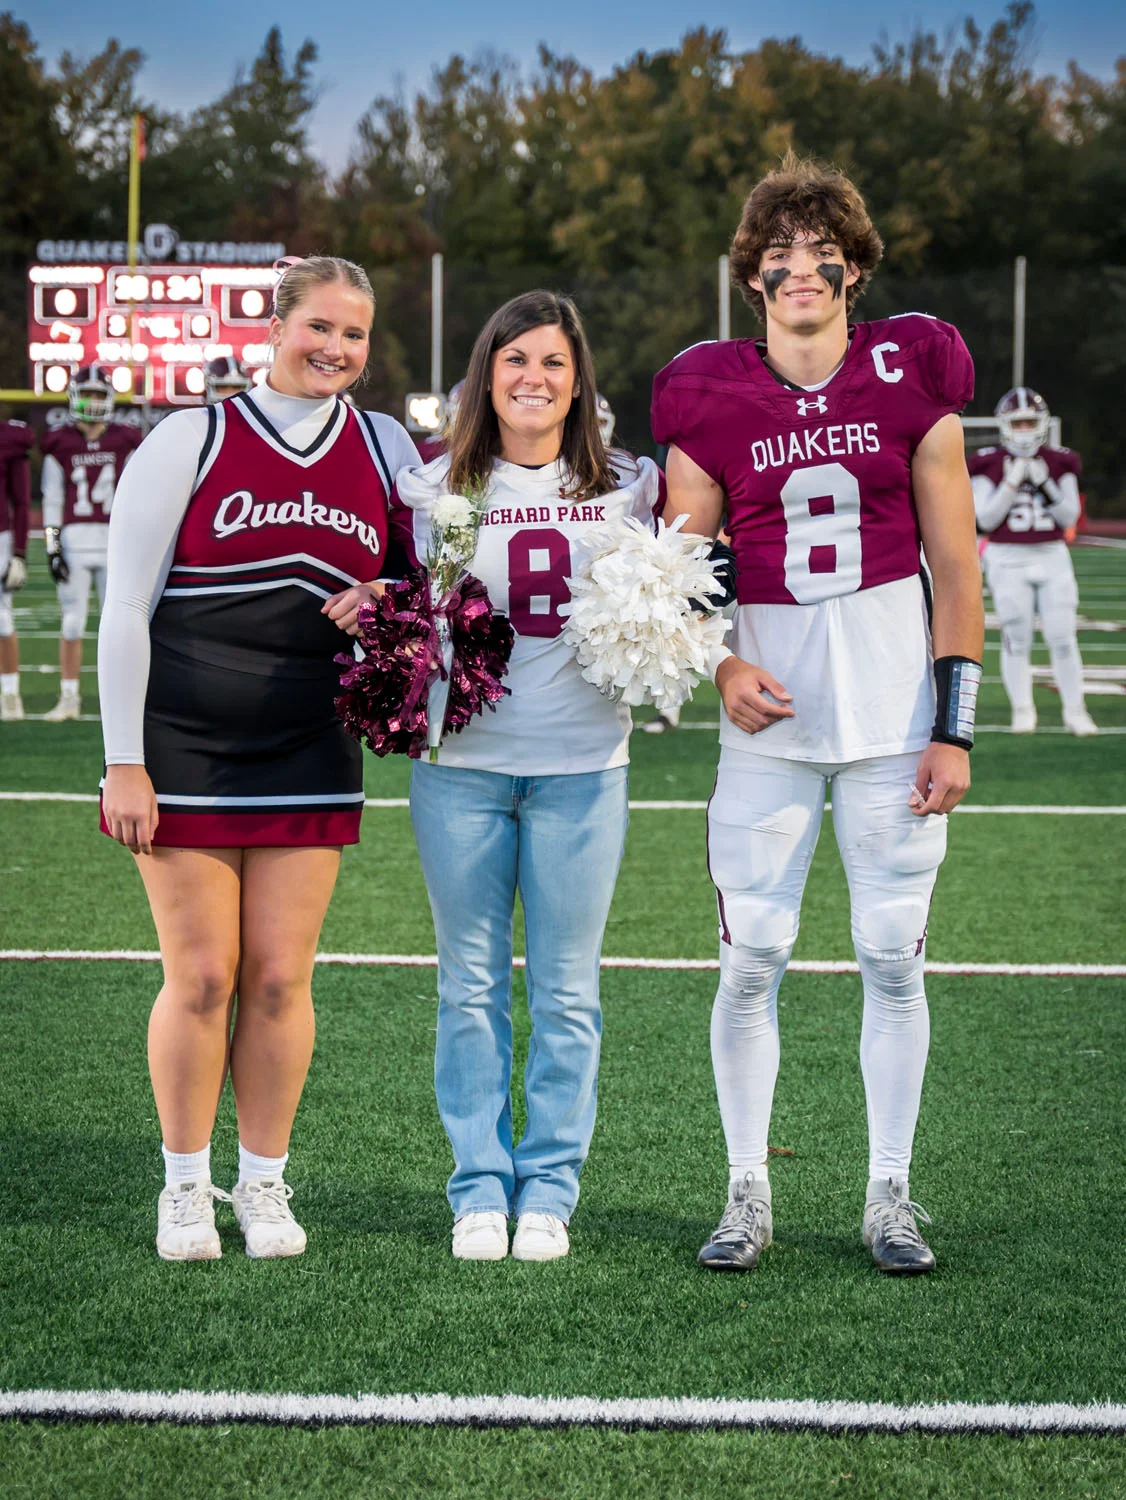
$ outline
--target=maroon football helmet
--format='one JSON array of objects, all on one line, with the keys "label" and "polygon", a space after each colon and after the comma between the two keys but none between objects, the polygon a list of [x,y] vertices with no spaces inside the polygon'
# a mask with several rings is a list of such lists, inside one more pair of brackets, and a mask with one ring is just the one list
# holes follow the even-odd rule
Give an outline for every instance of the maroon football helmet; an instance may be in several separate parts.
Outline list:
[{"label": "maroon football helmet", "polygon": [[68,403],[72,418],[76,421],[93,425],[112,421],[114,409],[114,390],[109,376],[103,368],[95,364],[79,368],[72,377],[68,387]]},{"label": "maroon football helmet", "polygon": [[1027,387],[1021,386],[1010,390],[999,401],[994,411],[1003,445],[1013,454],[1019,457],[1032,457],[1047,442],[1050,429],[1050,412],[1046,402],[1039,394]]},{"label": "maroon football helmet", "polygon": [[214,404],[228,396],[250,389],[251,383],[248,373],[239,360],[232,356],[223,356],[212,360],[205,366],[204,375],[206,404]]}]

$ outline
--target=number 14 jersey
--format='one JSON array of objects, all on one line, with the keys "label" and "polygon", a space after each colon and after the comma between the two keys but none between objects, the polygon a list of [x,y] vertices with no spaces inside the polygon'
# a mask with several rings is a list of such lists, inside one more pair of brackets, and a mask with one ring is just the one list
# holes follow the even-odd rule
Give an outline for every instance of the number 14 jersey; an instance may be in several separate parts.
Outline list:
[{"label": "number 14 jersey", "polygon": [[[582,677],[574,651],[561,634],[572,606],[569,582],[589,555],[590,540],[607,524],[631,516],[651,525],[664,493],[660,473],[652,461],[614,452],[612,459],[621,487],[588,500],[567,497],[568,478],[560,462],[534,469],[497,460],[490,477],[488,504],[470,571],[484,583],[494,608],[508,615],[516,635],[505,683],[510,691],[492,713],[487,709],[460,732],[442,740],[440,764],[520,776],[588,773],[627,764],[631,720],[628,706],[607,699]],[[427,553],[434,503],[447,491],[448,458],[442,455],[421,469],[399,473],[396,483],[399,498],[413,511],[414,544],[420,561]]]},{"label": "number 14 jersey", "polygon": [[[802,760],[836,763],[921,749],[929,742],[934,710],[929,632],[921,579],[920,536],[911,483],[911,458],[925,435],[944,415],[960,410],[973,395],[973,362],[954,327],[920,314],[856,325],[844,361],[829,381],[812,391],[780,384],[763,363],[761,345],[751,339],[704,344],[685,351],[659,373],[654,384],[653,428],[656,441],[676,445],[725,490],[727,527],[737,561],[738,603],[729,644],[737,655],[767,669],[793,693],[795,716],[753,737],[754,752]],[[722,717],[721,741],[736,747],[752,749],[752,739]]]}]

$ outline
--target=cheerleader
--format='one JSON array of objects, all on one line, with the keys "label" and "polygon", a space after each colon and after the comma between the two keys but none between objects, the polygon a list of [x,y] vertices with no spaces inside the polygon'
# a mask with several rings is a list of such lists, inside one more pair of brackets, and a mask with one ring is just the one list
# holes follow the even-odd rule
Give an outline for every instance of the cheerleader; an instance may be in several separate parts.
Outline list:
[{"label": "cheerleader", "polygon": [[389,547],[389,501],[396,469],[419,460],[405,429],[389,417],[360,411],[340,398],[365,370],[375,298],[364,270],[340,258],[318,257],[289,264],[278,284],[269,332],[274,361],[267,382],[214,405],[172,414],[146,437],[120,483],[110,524],[108,593],[99,638],[99,680],[105,749],[101,827],[135,854],[157,928],[165,976],[148,1025],[149,1066],[162,1131],[166,1184],[158,1200],[157,1251],[166,1260],[214,1259],[221,1255],[212,1199],[229,1197],[211,1184],[210,1135],[228,1067],[238,1110],[240,1172],[231,1199],[251,1257],[300,1255],[307,1237],[291,1213],[284,1174],[291,1128],[314,1046],[311,966],[344,845],[358,842],[363,796],[361,751],[344,732],[333,709],[339,671],[333,660],[375,580],[395,574]]}]

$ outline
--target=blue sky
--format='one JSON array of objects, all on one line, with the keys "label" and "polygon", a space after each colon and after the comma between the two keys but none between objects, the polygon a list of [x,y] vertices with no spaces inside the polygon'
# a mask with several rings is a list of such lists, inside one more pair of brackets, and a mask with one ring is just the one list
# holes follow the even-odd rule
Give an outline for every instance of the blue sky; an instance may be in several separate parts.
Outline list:
[{"label": "blue sky", "polygon": [[[142,91],[166,107],[184,110],[216,96],[228,86],[239,64],[251,61],[271,23],[279,24],[290,53],[309,35],[321,49],[317,73],[322,93],[312,128],[313,146],[334,168],[344,165],[356,122],[376,94],[391,92],[399,81],[409,90],[424,86],[434,65],[456,51],[472,55],[485,48],[504,53],[530,69],[539,41],[604,73],[637,51],[675,46],[686,31],[702,24],[726,30],[735,49],[751,48],[767,37],[799,35],[810,49],[863,64],[877,38],[903,42],[919,25],[943,34],[970,13],[984,30],[1002,12],[995,0],[984,10],[940,0],[915,10],[886,0],[809,0],[799,7],[755,6],[735,0],[618,0],[572,0],[554,7],[524,6],[490,0],[416,0],[363,5],[347,0],[315,6],[284,0],[267,7],[198,0],[193,4],[142,6],[109,0],[97,5],[60,0],[26,9],[17,2],[16,15],[26,22],[49,64],[65,49],[84,57],[98,50],[111,35],[146,52]],[[1070,58],[1096,76],[1112,76],[1115,58],[1126,52],[1126,28],[1121,5],[1110,0],[1044,0],[1037,8],[1035,65],[1039,71],[1063,73]]]}]

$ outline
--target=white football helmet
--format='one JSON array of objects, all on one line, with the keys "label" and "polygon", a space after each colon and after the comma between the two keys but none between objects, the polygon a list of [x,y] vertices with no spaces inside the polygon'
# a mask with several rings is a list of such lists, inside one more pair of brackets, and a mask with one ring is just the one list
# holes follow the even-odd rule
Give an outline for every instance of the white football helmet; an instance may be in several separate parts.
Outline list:
[{"label": "white football helmet", "polygon": [[609,447],[612,439],[615,426],[615,415],[607,399],[599,393],[596,397],[596,413],[599,429],[605,446]]},{"label": "white football helmet", "polygon": [[204,376],[206,404],[214,404],[227,397],[250,389],[251,381],[246,370],[239,360],[232,356],[224,356],[212,360],[205,367]]},{"label": "white football helmet", "polygon": [[1023,385],[1007,392],[998,403],[994,411],[1003,445],[1011,453],[1019,457],[1032,457],[1048,440],[1050,429],[1050,410],[1040,394]]},{"label": "white football helmet", "polygon": [[79,368],[72,377],[68,386],[68,403],[71,416],[75,421],[93,425],[109,423],[113,419],[114,407],[114,391],[107,373],[98,364]]}]

